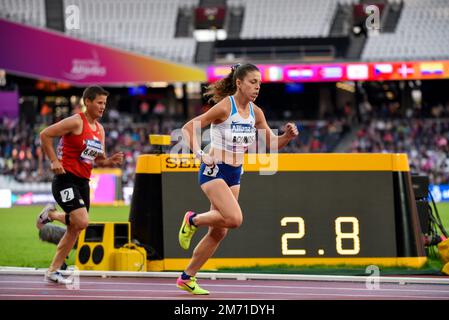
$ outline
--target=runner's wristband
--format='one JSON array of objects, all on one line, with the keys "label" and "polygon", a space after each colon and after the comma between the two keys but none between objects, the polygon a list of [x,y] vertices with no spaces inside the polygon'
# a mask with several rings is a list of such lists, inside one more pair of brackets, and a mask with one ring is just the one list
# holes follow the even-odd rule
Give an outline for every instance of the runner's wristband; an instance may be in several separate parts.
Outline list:
[{"label": "runner's wristband", "polygon": [[201,161],[202,157],[206,154],[204,151],[200,149],[201,150],[196,151],[196,154],[195,152],[197,159],[198,157]]}]

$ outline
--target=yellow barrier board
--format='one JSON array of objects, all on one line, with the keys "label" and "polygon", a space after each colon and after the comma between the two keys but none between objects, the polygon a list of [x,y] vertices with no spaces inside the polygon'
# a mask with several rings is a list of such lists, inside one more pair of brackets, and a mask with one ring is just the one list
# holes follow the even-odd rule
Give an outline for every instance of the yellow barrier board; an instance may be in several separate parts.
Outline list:
[{"label": "yellow barrier board", "polygon": [[[243,168],[245,172],[266,171],[395,171],[406,172],[410,170],[406,154],[366,154],[362,153],[352,154],[332,154],[326,153],[323,154],[246,154]],[[136,173],[186,172],[191,172],[198,171],[201,162],[191,154],[162,154],[160,155],[143,155],[139,156],[136,170]]]}]

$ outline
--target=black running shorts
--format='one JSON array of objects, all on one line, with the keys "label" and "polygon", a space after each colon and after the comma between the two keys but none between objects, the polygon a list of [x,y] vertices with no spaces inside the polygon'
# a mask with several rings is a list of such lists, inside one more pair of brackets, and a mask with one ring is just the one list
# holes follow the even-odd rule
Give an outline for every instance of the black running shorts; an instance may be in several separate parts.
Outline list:
[{"label": "black running shorts", "polygon": [[52,192],[55,199],[64,212],[69,213],[79,208],[86,207],[88,212],[90,205],[90,198],[89,179],[81,178],[67,171],[65,174],[55,175],[52,182]]}]

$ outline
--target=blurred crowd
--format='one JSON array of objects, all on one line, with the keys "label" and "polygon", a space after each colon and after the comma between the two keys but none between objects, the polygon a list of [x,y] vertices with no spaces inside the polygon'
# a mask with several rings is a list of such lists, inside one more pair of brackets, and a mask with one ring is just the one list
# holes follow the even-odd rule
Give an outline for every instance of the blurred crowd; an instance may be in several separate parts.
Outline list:
[{"label": "blurred crowd", "polygon": [[[449,120],[441,119],[382,119],[365,120],[359,126],[354,138],[348,145],[346,152],[403,152],[408,154],[412,173],[419,173],[428,175],[432,183],[441,184],[449,183],[449,161],[446,156],[448,151],[449,127]],[[20,182],[51,182],[52,174],[49,167],[49,162],[42,153],[39,138],[39,132],[48,124],[42,123],[32,127],[3,117],[0,121],[0,175],[10,175]],[[122,186],[132,186],[134,181],[134,174],[137,157],[141,154],[158,152],[159,148],[149,144],[149,134],[170,134],[176,129],[181,127],[184,123],[152,117],[145,122],[136,123],[131,115],[119,114],[114,110],[103,123],[106,134],[106,150],[108,155],[120,151],[124,152],[125,158],[122,168],[123,174]],[[290,142],[282,151],[288,153],[318,153],[333,152],[335,148],[350,131],[351,125],[345,117],[340,119],[299,122],[295,122],[300,130],[299,138]],[[285,122],[269,122],[271,128],[278,130],[282,133]],[[179,141],[173,141],[173,146]]]},{"label": "blurred crowd", "polygon": [[[17,120],[13,120],[6,118],[0,119],[0,175],[4,175],[13,176],[16,181],[21,182],[47,182],[51,181],[53,175],[50,169],[50,163],[42,151],[39,136],[40,131],[49,124],[42,123],[33,127],[21,123]],[[134,124],[131,116],[121,115],[120,118],[112,119],[107,123],[103,123],[106,134],[105,142],[107,155],[120,151],[124,152],[125,158],[122,168],[123,172],[123,186],[132,184],[136,160],[139,154],[155,152],[155,148],[149,144],[148,138],[149,134],[170,134],[174,124],[166,121],[161,127],[158,120],[151,120],[146,123]],[[60,141],[54,140],[56,150],[56,144]]]},{"label": "blurred crowd", "polygon": [[[11,175],[19,182],[46,182],[51,181],[52,175],[50,165],[42,151],[39,138],[39,133],[47,124],[43,123],[32,127],[22,124],[17,121],[4,118],[0,125],[0,175]],[[124,152],[125,156],[122,168],[123,175],[122,182],[123,186],[133,186],[135,167],[138,155],[159,152],[159,148],[149,144],[149,134],[171,134],[174,130],[182,127],[183,123],[155,118],[151,118],[145,122],[136,123],[131,115],[123,114],[117,115],[113,111],[106,122],[102,122],[105,129],[106,137],[105,141],[107,154],[112,154],[119,151]],[[297,122],[300,132],[300,137],[290,143],[281,151],[290,153],[331,152],[348,128],[344,120],[334,120],[336,121]],[[285,122],[270,122],[270,127],[282,134]],[[179,143],[179,131],[177,135],[172,135],[172,147]]]},{"label": "blurred crowd", "polygon": [[21,123],[17,120],[13,120],[3,117],[0,121],[0,175],[12,175],[18,182],[33,182],[46,181],[51,179],[51,174],[44,165],[44,156],[40,147],[39,132],[40,126],[34,127]]},{"label": "blurred crowd", "polygon": [[432,183],[437,184],[449,184],[449,160],[447,156],[449,150],[448,146],[449,130],[449,119],[445,118],[435,119],[411,119],[377,119],[369,121],[365,121],[357,132],[356,137],[349,148],[348,152],[403,153],[407,153],[408,155],[411,172],[428,175]]}]

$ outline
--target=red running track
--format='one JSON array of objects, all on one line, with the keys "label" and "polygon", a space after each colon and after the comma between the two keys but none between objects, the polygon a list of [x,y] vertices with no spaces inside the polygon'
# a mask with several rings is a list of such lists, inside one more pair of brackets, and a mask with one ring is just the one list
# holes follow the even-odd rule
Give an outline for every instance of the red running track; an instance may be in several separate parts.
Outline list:
[{"label": "red running track", "polygon": [[184,300],[259,300],[400,300],[449,300],[449,285],[437,284],[410,284],[380,283],[378,289],[368,289],[364,282],[309,281],[265,280],[219,280],[199,279],[200,285],[212,293],[207,296],[194,296],[177,288],[175,284],[175,278],[168,278],[92,277],[80,276],[78,289],[70,289],[65,286],[46,282],[41,275],[0,275],[0,300]]}]

